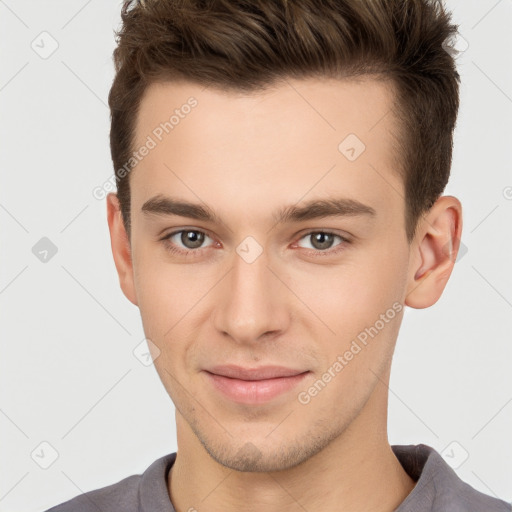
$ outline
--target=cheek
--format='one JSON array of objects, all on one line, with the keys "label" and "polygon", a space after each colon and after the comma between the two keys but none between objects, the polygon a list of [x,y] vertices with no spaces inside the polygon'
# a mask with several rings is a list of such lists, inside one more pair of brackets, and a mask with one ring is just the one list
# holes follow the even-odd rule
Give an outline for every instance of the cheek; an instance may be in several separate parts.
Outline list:
[{"label": "cheek", "polygon": [[137,292],[138,303],[145,336],[157,347],[157,357],[153,359],[154,366],[169,395],[174,398],[178,396],[181,388],[180,384],[184,379],[182,372],[184,358],[186,354],[189,339],[185,334],[187,319],[187,313],[194,301],[193,292],[177,266],[157,262],[155,257],[149,251],[145,254],[140,252],[136,261],[135,284]]},{"label": "cheek", "polygon": [[160,249],[144,247],[134,254],[135,284],[139,308],[146,337],[153,341],[161,351],[160,361],[176,362],[183,358],[198,337],[199,331],[208,319],[208,312],[205,308],[205,297],[218,280],[218,271],[212,272],[212,267],[208,270],[207,266],[171,263]]},{"label": "cheek", "polygon": [[322,347],[322,351],[326,357],[322,362],[328,369],[336,360],[338,355],[342,356],[348,351],[349,363],[339,375],[338,382],[349,380],[353,383],[364,377],[360,371],[388,358],[393,349],[398,332],[403,306],[402,301],[407,265],[406,255],[398,246],[394,249],[390,246],[380,252],[375,249],[358,252],[337,267],[318,268],[311,272],[294,275],[295,291],[315,314],[308,323],[311,327],[313,336]]},{"label": "cheek", "polygon": [[396,301],[401,300],[407,273],[407,253],[398,243],[394,244],[391,236],[385,243],[376,241],[361,254],[361,258],[352,263],[350,271],[342,278],[346,280],[344,297],[346,308],[354,313],[361,312],[362,316],[370,320],[374,316],[385,312]]},{"label": "cheek", "polygon": [[177,266],[166,264],[160,260],[160,251],[156,248],[137,246],[133,254],[134,278],[139,308],[145,331],[147,337],[162,340],[165,334],[177,321],[181,311],[180,304],[190,289],[184,286]]},{"label": "cheek", "polygon": [[[329,279],[316,280],[308,278],[311,288],[316,283],[311,309],[320,312],[319,316],[336,333],[326,336],[316,336],[318,343],[322,345],[323,359],[315,378],[328,383],[324,386],[321,382],[310,382],[308,387],[304,387],[302,397],[311,398],[311,406],[325,411],[325,415],[334,418],[351,417],[366,400],[378,380],[391,360],[402,316],[403,307],[401,301],[403,262],[398,254],[392,254],[390,250],[385,257],[380,257],[330,273]],[[310,393],[318,397],[312,398]],[[320,392],[316,389],[326,389]]]},{"label": "cheek", "polygon": [[397,251],[369,251],[354,253],[335,266],[312,266],[306,271],[288,271],[291,289],[328,325],[339,334],[348,334],[347,330],[351,327],[364,326],[370,321],[374,321],[397,301],[401,299],[405,284],[406,262]]}]

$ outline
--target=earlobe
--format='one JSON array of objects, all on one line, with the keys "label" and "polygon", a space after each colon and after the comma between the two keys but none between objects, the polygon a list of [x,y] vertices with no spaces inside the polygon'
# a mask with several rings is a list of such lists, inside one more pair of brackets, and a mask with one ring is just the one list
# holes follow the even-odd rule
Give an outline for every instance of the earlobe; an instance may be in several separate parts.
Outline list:
[{"label": "earlobe", "polygon": [[107,219],[110,233],[112,253],[119,278],[121,288],[124,294],[134,305],[138,305],[135,291],[133,265],[130,243],[122,218],[119,202],[117,195],[110,192],[107,196]]},{"label": "earlobe", "polygon": [[418,229],[417,239],[413,243],[410,257],[409,272],[405,305],[419,309],[429,307],[436,303],[443,291],[451,274],[459,248],[462,229],[462,207],[460,201],[452,196],[442,196],[436,202],[422,221]]}]

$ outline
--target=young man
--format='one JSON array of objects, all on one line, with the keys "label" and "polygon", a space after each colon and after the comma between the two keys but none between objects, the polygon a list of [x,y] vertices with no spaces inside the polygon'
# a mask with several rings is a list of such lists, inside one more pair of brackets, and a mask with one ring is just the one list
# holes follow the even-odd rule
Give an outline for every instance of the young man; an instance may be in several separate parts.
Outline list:
[{"label": "young man", "polygon": [[425,0],[215,0],[148,0],[138,3],[126,2],[122,10],[123,24],[115,54],[116,75],[109,98],[112,115],[111,148],[119,193],[107,195],[107,207],[113,254],[123,292],[139,309],[156,370],[176,407],[178,452],[159,458],[143,473],[72,499],[51,511],[320,511],[460,511],[511,512],[509,504],[476,491],[461,480],[434,449],[426,445],[389,446],[387,435],[387,400],[391,361],[405,307],[426,308],[438,301],[452,272],[462,231],[462,209],[458,198],[441,195],[449,178],[453,134],[458,108],[458,75],[446,42],[457,32],[441,3]]}]

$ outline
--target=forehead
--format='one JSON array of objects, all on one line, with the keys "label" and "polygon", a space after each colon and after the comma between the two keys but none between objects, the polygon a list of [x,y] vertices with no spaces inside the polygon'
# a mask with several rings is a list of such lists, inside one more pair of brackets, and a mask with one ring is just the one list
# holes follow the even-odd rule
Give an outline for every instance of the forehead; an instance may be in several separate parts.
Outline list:
[{"label": "forehead", "polygon": [[[257,132],[259,140],[266,135],[259,130],[264,123],[267,134],[284,127],[292,128],[291,122],[295,122],[294,129],[309,128],[309,134],[315,131],[322,135],[335,135],[335,139],[346,133],[354,133],[363,140],[375,142],[370,133],[379,125],[387,132],[391,127],[393,116],[387,116],[391,113],[394,91],[392,82],[376,76],[345,79],[310,78],[300,80],[287,78],[273,84],[263,91],[244,92],[205,86],[187,81],[155,82],[147,87],[141,101],[136,123],[136,136],[138,140],[174,115],[172,131],[179,132],[186,130],[186,123],[180,123],[190,114],[210,123],[202,123],[202,133],[212,135],[220,128],[227,132],[231,126],[231,135],[241,137],[248,143],[248,136]],[[282,121],[279,125],[271,127],[277,120]],[[198,104],[191,108],[186,105],[193,103]]]},{"label": "forehead", "polygon": [[137,165],[130,179],[134,199],[143,202],[151,196],[168,192],[192,200],[202,199],[210,204],[213,192],[220,202],[232,204],[261,199],[262,195],[275,204],[299,200],[307,194],[309,199],[315,196],[343,195],[363,200],[378,209],[390,208],[388,203],[403,200],[402,183],[397,174],[397,153],[394,147],[395,120],[392,112],[393,90],[389,82],[367,78],[345,80],[323,79],[285,80],[262,92],[233,92],[182,81],[150,84],[142,99],[136,123],[135,150],[151,139],[153,147]]}]

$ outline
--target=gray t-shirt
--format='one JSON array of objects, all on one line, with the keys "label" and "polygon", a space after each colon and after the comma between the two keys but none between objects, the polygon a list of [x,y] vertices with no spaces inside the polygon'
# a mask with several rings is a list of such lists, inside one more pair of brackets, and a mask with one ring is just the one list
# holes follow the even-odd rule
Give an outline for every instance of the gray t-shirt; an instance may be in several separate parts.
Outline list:
[{"label": "gray t-shirt", "polygon": [[[455,472],[433,448],[427,445],[392,445],[392,450],[406,471],[417,484],[402,503],[394,512],[512,512],[511,504],[479,492],[461,480]],[[176,512],[169,498],[167,486],[167,475],[175,460],[176,452],[159,458],[148,467],[142,475],[132,475],[114,484],[102,488],[87,492],[50,509],[45,512]]]}]

